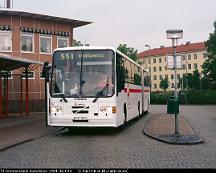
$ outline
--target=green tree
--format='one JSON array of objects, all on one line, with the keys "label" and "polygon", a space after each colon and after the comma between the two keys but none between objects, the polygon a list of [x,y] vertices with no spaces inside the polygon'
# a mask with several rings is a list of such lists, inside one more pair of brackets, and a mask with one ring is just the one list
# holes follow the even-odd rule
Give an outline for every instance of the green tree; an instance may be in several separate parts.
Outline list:
[{"label": "green tree", "polygon": [[205,46],[207,47],[207,54],[208,58],[205,61],[202,67],[203,68],[203,72],[204,76],[207,80],[211,81],[213,88],[216,89],[216,21],[214,21],[214,29],[215,29],[213,33],[210,33],[209,39],[205,42]]},{"label": "green tree", "polygon": [[163,77],[160,82],[160,88],[165,92],[168,87],[169,87],[169,83],[168,78],[163,79]]},{"label": "green tree", "polygon": [[78,41],[74,39],[73,42],[73,46],[75,47],[79,46],[83,46],[84,45],[80,42],[82,41]]},{"label": "green tree", "polygon": [[130,47],[129,47],[125,44],[120,44],[117,49],[121,52],[123,53],[133,60],[137,62],[138,60],[138,55],[137,57],[138,50],[134,48]]},{"label": "green tree", "polygon": [[192,80],[192,88],[195,89],[200,89],[200,75],[198,70],[197,69],[193,71]]}]

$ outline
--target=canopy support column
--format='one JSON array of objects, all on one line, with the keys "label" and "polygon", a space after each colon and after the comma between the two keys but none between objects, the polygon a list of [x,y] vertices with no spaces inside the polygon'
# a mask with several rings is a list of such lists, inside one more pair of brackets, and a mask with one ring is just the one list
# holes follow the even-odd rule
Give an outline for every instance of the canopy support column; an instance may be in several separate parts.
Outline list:
[{"label": "canopy support column", "polygon": [[5,104],[6,102],[5,107],[6,116],[8,116],[9,108],[9,85],[8,76],[8,72],[6,75],[6,86],[5,84],[6,88],[6,99]]},{"label": "canopy support column", "polygon": [[1,70],[0,72],[0,118],[2,115],[2,87],[1,74]]},{"label": "canopy support column", "polygon": [[20,114],[22,117],[23,109],[23,93],[22,80],[22,73],[20,76],[20,91],[21,89],[20,94]]},{"label": "canopy support column", "polygon": [[29,116],[29,97],[28,84],[28,66],[25,66],[25,74],[26,88],[26,103],[25,107],[26,111],[26,115]]}]

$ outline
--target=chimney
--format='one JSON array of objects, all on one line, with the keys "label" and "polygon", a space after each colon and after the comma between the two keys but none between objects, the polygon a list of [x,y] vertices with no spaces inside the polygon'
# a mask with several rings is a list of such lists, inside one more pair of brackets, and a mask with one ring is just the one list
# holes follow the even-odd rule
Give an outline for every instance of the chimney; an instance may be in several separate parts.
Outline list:
[{"label": "chimney", "polygon": [[7,8],[11,8],[11,0],[7,0],[6,8],[7,6]]}]

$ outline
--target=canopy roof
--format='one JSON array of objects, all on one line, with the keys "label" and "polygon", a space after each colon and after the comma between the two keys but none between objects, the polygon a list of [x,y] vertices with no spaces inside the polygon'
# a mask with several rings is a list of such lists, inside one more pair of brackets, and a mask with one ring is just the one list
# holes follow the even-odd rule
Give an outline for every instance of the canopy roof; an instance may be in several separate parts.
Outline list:
[{"label": "canopy roof", "polygon": [[33,60],[25,59],[27,58],[16,57],[8,55],[7,55],[0,53],[0,70],[5,71],[10,71],[20,68],[25,67],[29,67],[31,65],[37,65],[35,66],[43,65],[43,62]]},{"label": "canopy roof", "polygon": [[52,16],[45,14],[41,14],[29,12],[23,11],[19,11],[11,9],[2,9],[1,7],[0,11],[0,15],[2,16],[6,15],[5,16],[11,15],[12,16],[19,16],[23,17],[36,19],[40,20],[44,20],[48,21],[57,22],[68,24],[71,24],[74,28],[77,27],[83,26],[91,23],[93,22],[82,21],[68,18]]}]

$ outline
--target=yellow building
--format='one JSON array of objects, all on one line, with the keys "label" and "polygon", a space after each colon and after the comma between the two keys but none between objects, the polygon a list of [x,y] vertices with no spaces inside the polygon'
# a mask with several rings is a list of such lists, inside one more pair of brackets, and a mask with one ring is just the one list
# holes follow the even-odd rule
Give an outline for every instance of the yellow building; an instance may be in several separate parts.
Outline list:
[{"label": "yellow building", "polygon": [[[174,51],[172,47],[160,47],[162,48],[157,48],[144,51],[138,54],[139,58],[143,61],[143,66],[147,69],[149,70],[151,78],[151,91],[162,91],[160,88],[160,82],[162,78],[168,78],[169,84],[169,88],[166,90],[171,91],[175,90],[174,89],[174,70],[170,69],[167,68],[167,55],[172,55]],[[191,75],[196,68],[201,73],[202,69],[202,65],[206,59],[207,57],[206,46],[205,48],[204,42],[194,43],[190,43],[188,42],[184,45],[177,46],[177,55],[181,55],[182,57],[182,68],[177,70],[177,75],[178,81],[185,75],[189,73],[191,73]],[[184,86],[187,83],[183,83]]]}]

